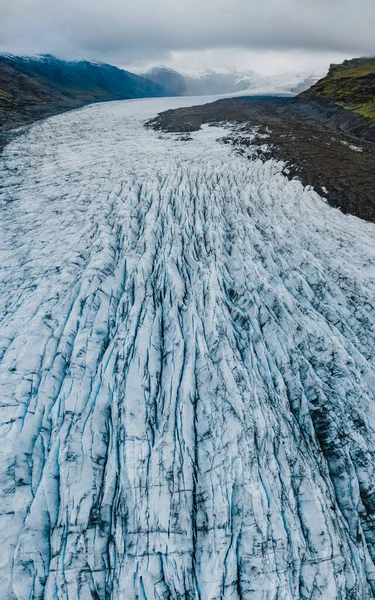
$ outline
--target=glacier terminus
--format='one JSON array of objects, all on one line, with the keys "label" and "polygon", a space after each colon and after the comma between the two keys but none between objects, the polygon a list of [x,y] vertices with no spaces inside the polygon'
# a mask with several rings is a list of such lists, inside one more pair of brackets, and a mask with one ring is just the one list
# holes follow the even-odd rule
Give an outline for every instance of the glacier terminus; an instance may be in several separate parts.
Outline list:
[{"label": "glacier terminus", "polygon": [[317,193],[283,174],[283,163],[240,156],[220,140],[227,135],[228,127],[206,127],[186,138],[145,128],[145,121],[165,109],[208,99],[170,98],[97,104],[39,122],[25,130],[4,149],[1,166],[0,281],[0,600],[367,600],[375,597],[375,225],[333,209]]}]

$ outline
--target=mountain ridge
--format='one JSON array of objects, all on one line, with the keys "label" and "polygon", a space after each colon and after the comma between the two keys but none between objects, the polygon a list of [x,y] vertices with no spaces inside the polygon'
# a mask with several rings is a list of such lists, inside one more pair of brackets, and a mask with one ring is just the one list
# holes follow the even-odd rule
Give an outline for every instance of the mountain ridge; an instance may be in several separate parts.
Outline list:
[{"label": "mountain ridge", "polygon": [[147,97],[160,97],[173,95],[170,91],[155,83],[137,75],[106,63],[95,63],[84,60],[80,61],[66,61],[48,54],[34,57],[1,54],[0,59],[0,128],[11,129],[38,119],[96,102]]}]

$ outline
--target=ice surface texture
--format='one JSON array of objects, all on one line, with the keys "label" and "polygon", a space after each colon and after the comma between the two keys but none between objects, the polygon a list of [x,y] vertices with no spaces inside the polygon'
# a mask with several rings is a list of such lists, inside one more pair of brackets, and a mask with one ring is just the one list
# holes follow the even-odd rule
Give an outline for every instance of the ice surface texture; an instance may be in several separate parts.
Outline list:
[{"label": "ice surface texture", "polygon": [[375,329],[375,226],[330,208],[315,193],[282,176],[280,163],[245,160],[216,140],[223,132],[209,128],[185,141],[144,129],[142,120],[182,99],[123,102],[95,106],[40,122],[6,148],[2,168],[0,254],[1,271],[0,548],[0,598],[26,600],[219,600],[363,599],[374,598],[375,520]]}]

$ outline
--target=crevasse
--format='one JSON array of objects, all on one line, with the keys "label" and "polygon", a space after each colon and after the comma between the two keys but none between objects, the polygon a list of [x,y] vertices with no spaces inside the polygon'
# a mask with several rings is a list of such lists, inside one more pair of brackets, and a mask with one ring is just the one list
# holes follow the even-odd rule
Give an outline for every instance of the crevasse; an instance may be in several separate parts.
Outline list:
[{"label": "crevasse", "polygon": [[315,192],[283,177],[281,163],[246,160],[218,141],[226,130],[207,128],[186,141],[145,129],[143,121],[182,99],[119,102],[94,106],[39,122],[5,148],[2,166],[0,254],[1,365],[0,370],[0,598],[6,600],[179,600],[292,600],[364,600],[374,597],[375,519],[375,363],[375,226],[330,208]]}]

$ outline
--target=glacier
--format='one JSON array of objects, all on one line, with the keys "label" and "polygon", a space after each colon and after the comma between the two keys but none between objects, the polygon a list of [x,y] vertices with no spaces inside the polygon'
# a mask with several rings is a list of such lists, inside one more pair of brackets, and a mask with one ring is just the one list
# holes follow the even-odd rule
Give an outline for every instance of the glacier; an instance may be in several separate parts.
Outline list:
[{"label": "glacier", "polygon": [[175,98],[116,102],[94,105],[34,124],[5,148],[1,163],[0,279],[0,509],[0,599],[5,600],[293,600],[363,600],[375,597],[375,225],[343,214],[296,180],[288,181],[281,162],[241,157],[220,140],[229,132],[225,127],[207,127],[187,139],[146,129],[144,122],[163,109],[204,102],[208,99]]}]

